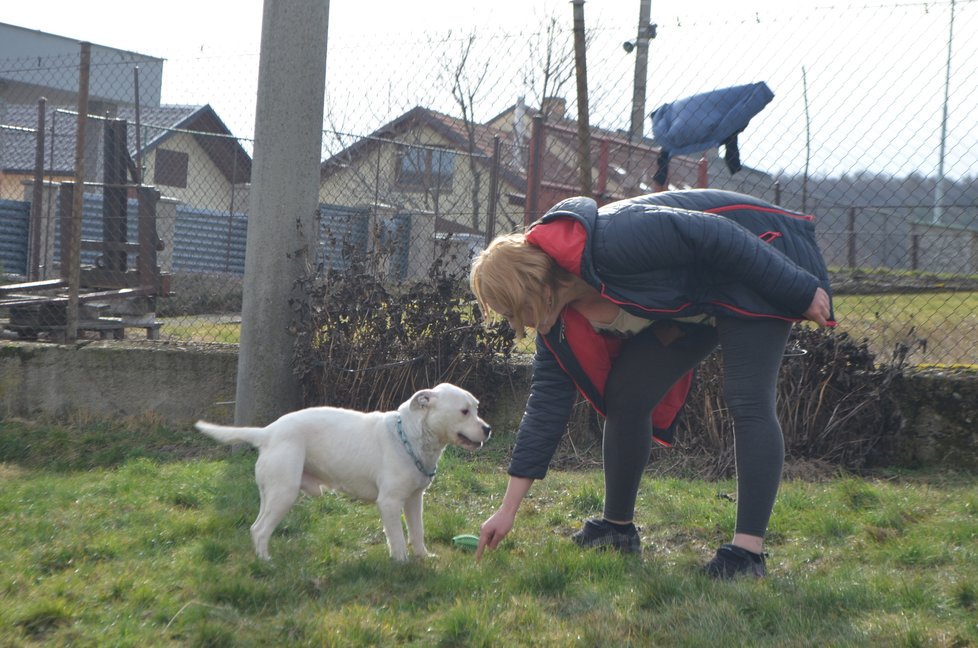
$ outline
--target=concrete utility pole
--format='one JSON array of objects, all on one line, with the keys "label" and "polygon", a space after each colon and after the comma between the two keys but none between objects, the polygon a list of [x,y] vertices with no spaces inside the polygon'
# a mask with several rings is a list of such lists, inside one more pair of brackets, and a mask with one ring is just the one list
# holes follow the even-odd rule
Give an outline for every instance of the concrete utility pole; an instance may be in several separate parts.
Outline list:
[{"label": "concrete utility pole", "polygon": [[955,0],[951,0],[947,57],[945,86],[941,128],[938,175],[935,190],[935,201],[932,218],[932,224],[936,225],[941,224],[944,208],[945,174],[944,166],[945,162],[946,135],[947,129],[949,92],[952,58],[953,28],[955,13]]},{"label": "concrete utility pole", "polygon": [[[642,140],[644,133],[644,128],[646,97],[647,71],[649,43],[653,29],[650,25],[650,6],[651,0],[640,0],[640,7],[638,29],[634,45],[636,57],[633,87],[633,96],[630,129],[630,141],[635,142]],[[627,46],[631,43],[626,43],[626,51],[630,51]]]},{"label": "concrete utility pole", "polygon": [[300,386],[292,371],[293,337],[288,331],[292,311],[288,303],[296,281],[314,261],[318,238],[316,214],[318,206],[324,102],[329,0],[264,0],[255,130],[255,143],[243,293],[242,322],[236,389],[235,425],[262,425],[301,405]]}]

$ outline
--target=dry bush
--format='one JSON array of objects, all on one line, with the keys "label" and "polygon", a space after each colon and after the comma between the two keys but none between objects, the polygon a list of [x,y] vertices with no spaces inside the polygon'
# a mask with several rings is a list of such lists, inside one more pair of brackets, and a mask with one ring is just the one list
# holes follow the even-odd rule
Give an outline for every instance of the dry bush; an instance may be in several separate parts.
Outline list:
[{"label": "dry bush", "polygon": [[295,339],[294,367],[301,381],[305,406],[327,404],[365,410],[390,410],[406,400],[415,391],[449,381],[478,394],[485,411],[491,409],[494,399],[511,392],[512,371],[509,359],[514,337],[505,323],[484,326],[480,323],[464,277],[446,272],[437,261],[424,281],[414,283],[386,282],[367,258],[356,260],[348,270],[308,277],[298,285],[299,296],[293,300]]},{"label": "dry bush", "polygon": [[[505,323],[479,324],[465,278],[448,272],[436,261],[427,279],[414,283],[385,281],[377,263],[366,257],[354,262],[348,270],[311,276],[300,282],[293,304],[296,345],[293,365],[302,382],[304,405],[328,404],[366,410],[395,408],[415,391],[447,380],[477,393],[488,412],[496,401],[526,398],[513,387],[513,333]],[[902,424],[891,385],[902,376],[909,345],[897,342],[888,363],[878,362],[865,341],[857,343],[845,334],[796,326],[792,332],[779,380],[778,409],[784,433],[787,459],[790,463],[856,469],[870,467]],[[675,449],[654,452],[655,463],[711,477],[727,477],[734,473],[734,437],[722,390],[721,351],[716,352],[700,365],[679,429]],[[576,406],[554,465],[564,467],[599,466],[602,420],[583,400]]]},{"label": "dry bush", "polygon": [[[887,362],[877,362],[865,341],[856,343],[847,334],[796,326],[793,330],[781,369],[778,388],[778,411],[785,439],[786,460],[789,464],[856,470],[872,466],[901,426],[899,409],[892,387],[902,377],[905,360],[910,348],[905,342],[898,342]],[[674,468],[712,478],[730,477],[735,472],[733,423],[727,409],[722,389],[722,350],[712,353],[697,369],[695,381],[680,422],[674,449],[653,451],[653,465],[665,463]],[[572,418],[568,441],[561,446],[559,460],[565,465],[589,465],[599,460],[602,421],[581,411]]]}]

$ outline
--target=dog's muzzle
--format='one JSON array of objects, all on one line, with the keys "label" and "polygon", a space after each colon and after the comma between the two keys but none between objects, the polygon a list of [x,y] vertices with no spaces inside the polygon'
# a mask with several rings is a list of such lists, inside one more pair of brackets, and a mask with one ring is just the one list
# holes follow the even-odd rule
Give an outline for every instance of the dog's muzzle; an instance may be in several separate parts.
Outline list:
[{"label": "dog's muzzle", "polygon": [[487,424],[482,424],[482,431],[484,435],[484,439],[481,441],[476,441],[471,439],[464,434],[460,432],[457,434],[457,438],[460,444],[464,447],[471,450],[476,450],[482,447],[482,445],[491,437],[491,427]]}]

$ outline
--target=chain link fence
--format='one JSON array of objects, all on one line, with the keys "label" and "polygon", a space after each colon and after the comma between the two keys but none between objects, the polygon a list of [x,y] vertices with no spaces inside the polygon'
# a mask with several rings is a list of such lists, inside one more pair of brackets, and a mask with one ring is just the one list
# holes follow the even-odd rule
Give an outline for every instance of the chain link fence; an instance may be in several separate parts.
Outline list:
[{"label": "chain link fence", "polygon": [[[387,34],[369,48],[331,33],[321,173],[319,270],[344,270],[356,255],[375,254],[386,280],[422,281],[436,257],[460,271],[493,234],[521,229],[561,198],[590,192],[601,203],[666,188],[715,187],[748,193],[815,216],[822,249],[833,272],[839,328],[884,357],[896,346],[909,344],[911,361],[920,364],[978,364],[978,128],[969,117],[978,111],[977,51],[978,2],[961,1],[809,8],[791,6],[708,15],[656,16],[638,30],[632,16],[585,22],[586,64],[575,59],[571,6],[557,16],[536,15],[504,31]],[[258,54],[169,61],[94,46],[86,75],[80,55],[0,59],[0,318],[4,337],[57,340],[71,323],[86,337],[237,343],[250,187]],[[770,89],[774,97],[728,135],[706,137],[695,149],[666,143],[648,115],[676,109],[695,131],[711,124],[690,99],[755,83]],[[78,322],[66,322],[73,259],[78,259]],[[587,71],[586,129],[578,101],[578,70]],[[79,97],[84,82],[88,88],[87,115],[79,121]]]}]

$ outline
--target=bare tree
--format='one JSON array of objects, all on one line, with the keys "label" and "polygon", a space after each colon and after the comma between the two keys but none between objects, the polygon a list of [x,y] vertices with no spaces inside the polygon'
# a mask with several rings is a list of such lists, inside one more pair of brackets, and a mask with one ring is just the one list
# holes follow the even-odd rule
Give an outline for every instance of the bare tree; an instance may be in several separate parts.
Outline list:
[{"label": "bare tree", "polygon": [[[353,146],[360,138],[346,134],[338,118],[328,109],[326,140],[327,150],[342,151],[347,158],[333,160],[351,176],[348,181],[356,184],[367,201],[394,206],[401,209],[431,211],[454,220],[465,214],[472,229],[480,231],[486,226],[487,198],[482,192],[488,181],[483,117],[480,113],[488,103],[487,90],[494,88],[498,71],[493,66],[493,53],[499,49],[473,32],[463,37],[449,33],[430,40],[439,70],[434,86],[449,91],[457,128],[465,135],[465,143],[454,157],[442,154],[437,156],[442,165],[458,164],[467,170],[469,178],[463,183],[457,175],[453,184],[446,184],[447,172],[426,174],[423,184],[407,188],[397,181],[397,168],[384,168],[376,151],[387,146]],[[513,99],[527,94],[532,111],[539,109],[552,119],[560,119],[561,115],[553,114],[564,102],[558,101],[574,82],[573,43],[570,30],[561,28],[562,21],[555,17],[547,17],[538,30],[531,34],[520,48],[526,51],[526,61],[520,68],[521,87],[514,88]],[[428,148],[435,157],[435,148],[424,129],[412,129],[407,123],[396,133],[373,134],[402,149]],[[525,153],[529,116],[518,110],[512,143],[514,155],[508,165],[513,172],[524,174],[526,167]],[[511,229],[519,224],[516,215],[501,213],[498,226]],[[431,90],[418,99],[419,105],[433,111]],[[353,100],[331,101],[328,106],[348,106]]]},{"label": "bare tree", "polygon": [[[454,152],[431,145],[421,121],[405,120],[396,131],[376,132],[368,136],[350,134],[344,131],[331,110],[326,113],[325,149],[335,154],[328,157],[331,165],[340,169],[349,176],[344,183],[351,193],[357,195],[363,203],[388,206],[403,212],[429,212],[437,214],[459,212],[463,207],[455,202],[451,188],[450,174],[439,174],[433,165],[437,165],[441,155]],[[393,158],[387,159],[384,153],[390,151],[392,146],[394,150]],[[404,170],[410,174],[410,181],[402,177]],[[425,108],[415,108],[413,112],[424,113]]]},{"label": "bare tree", "polygon": [[480,230],[482,171],[476,156],[483,155],[477,148],[476,137],[477,122],[475,118],[476,103],[481,99],[480,94],[488,76],[490,63],[488,59],[481,62],[474,61],[473,46],[476,41],[476,33],[471,33],[461,41],[457,55],[454,59],[442,57],[443,72],[449,82],[453,99],[460,110],[467,141],[467,161],[472,180],[470,188],[471,204],[471,225],[474,230]]},{"label": "bare tree", "polygon": [[[545,100],[554,97],[562,97],[574,78],[575,64],[572,39],[566,30],[562,30],[556,16],[550,16],[543,30],[530,35],[526,46],[531,55],[523,70],[523,85],[531,92],[531,102],[540,107],[546,119],[550,119],[556,104]],[[534,55],[537,51],[542,54],[538,59]]]},{"label": "bare tree", "polygon": [[[472,33],[463,39],[457,51],[442,58],[443,73],[460,113],[467,138],[468,164],[472,179],[470,190],[471,200],[471,224],[474,229],[480,229],[480,215],[483,210],[481,189],[484,170],[477,157],[483,154],[478,147],[477,132],[479,124],[476,113],[492,69],[488,53],[477,60],[477,34]],[[522,95],[530,93],[530,104],[538,108],[547,119],[560,119],[563,115],[554,114],[565,102],[547,100],[562,97],[575,76],[573,42],[569,31],[561,29],[561,22],[556,16],[549,16],[543,28],[531,34],[526,42],[527,60],[522,67]],[[525,172],[526,124],[514,124],[513,147],[520,173]],[[502,222],[503,227],[515,227],[518,222]],[[514,220],[504,217],[505,221]]]}]

